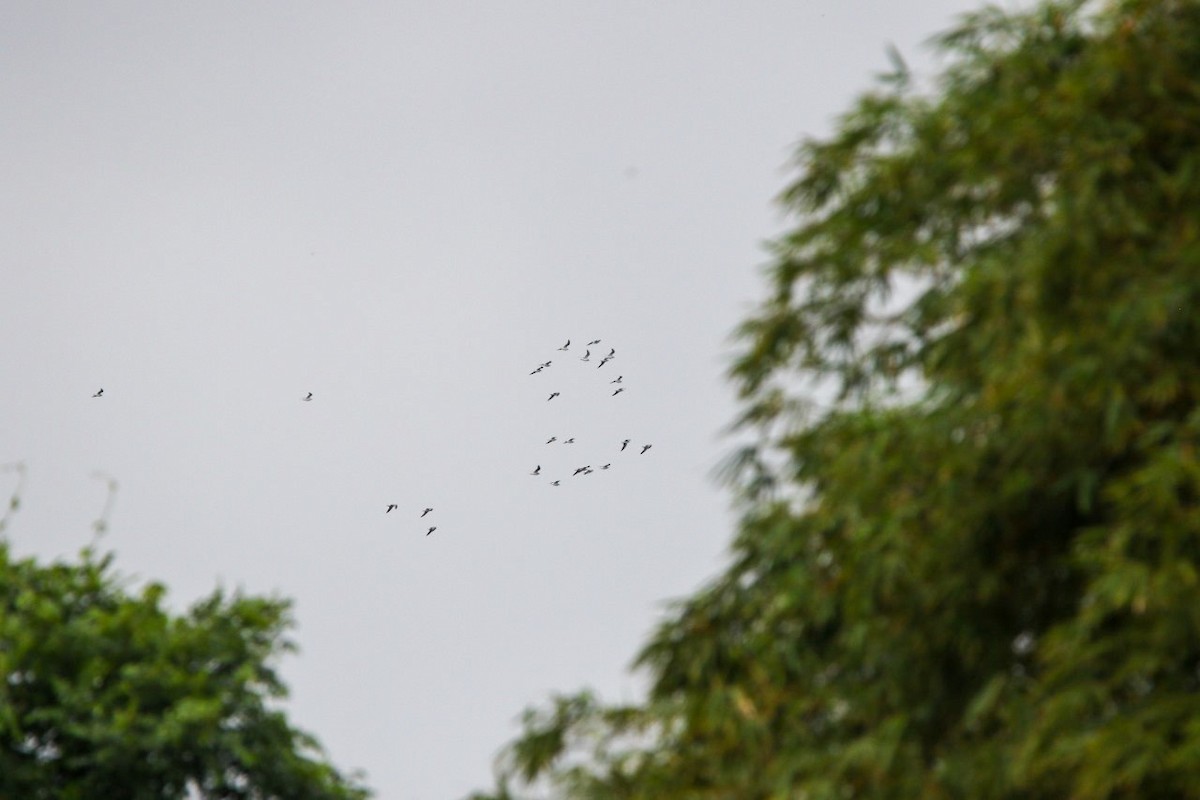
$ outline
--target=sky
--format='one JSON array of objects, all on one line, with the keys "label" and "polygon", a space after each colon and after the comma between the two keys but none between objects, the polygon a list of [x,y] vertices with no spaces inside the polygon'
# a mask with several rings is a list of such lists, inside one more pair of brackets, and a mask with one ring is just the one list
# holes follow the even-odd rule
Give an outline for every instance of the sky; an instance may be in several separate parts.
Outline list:
[{"label": "sky", "polygon": [[[89,542],[111,478],[117,486],[103,541],[123,575],[166,583],[171,607],[180,611],[218,587],[293,599],[299,653],[281,661],[291,722],[316,735],[340,770],[362,770],[380,799],[456,798],[490,786],[493,757],[518,731],[519,712],[553,694],[591,687],[605,700],[636,701],[645,681],[627,668],[672,601],[698,589],[724,565],[736,518],[712,471],[733,445],[722,433],[739,410],[727,374],[731,332],[764,295],[765,242],[790,223],[772,201],[794,175],[789,159],[802,138],[827,134],[837,116],[889,66],[885,47],[893,43],[919,74],[935,63],[921,43],[977,4],[963,0],[760,2],[355,2],[6,2],[0,5],[0,342],[0,463],[25,463],[22,507],[6,531],[16,555],[71,560]],[[12,491],[17,473],[0,471],[0,496]]]}]

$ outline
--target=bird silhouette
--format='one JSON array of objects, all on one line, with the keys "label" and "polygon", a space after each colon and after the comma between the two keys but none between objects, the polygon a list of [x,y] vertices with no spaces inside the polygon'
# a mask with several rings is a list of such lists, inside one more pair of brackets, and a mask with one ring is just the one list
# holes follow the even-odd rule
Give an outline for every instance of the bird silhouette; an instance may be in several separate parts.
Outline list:
[{"label": "bird silhouette", "polygon": [[398,508],[398,504],[389,504],[385,513],[389,513],[393,510]]},{"label": "bird silhouette", "polygon": [[643,446],[643,447],[640,454],[643,454],[647,451],[652,447],[652,444],[647,444]]},{"label": "bird silhouette", "polygon": [[538,366],[535,370],[531,371],[530,375],[533,375],[541,372],[544,368],[543,366]]},{"label": "bird silhouette", "polygon": [[612,396],[615,396],[620,393],[626,390],[622,387],[620,388],[619,388],[614,391]]},{"label": "bird silhouette", "polygon": [[585,351],[585,356],[581,357],[580,360],[586,362],[590,360],[590,350]]},{"label": "bird silhouette", "polygon": [[623,440],[621,446],[620,450],[623,451],[627,446],[630,442],[631,440],[627,438],[627,439]]},{"label": "bird silhouette", "polygon": [[572,437],[562,442],[565,444],[575,443],[575,439],[576,438]]},{"label": "bird silhouette", "polygon": [[549,401],[560,395],[560,393],[558,392],[554,392],[549,396],[547,401]]},{"label": "bird silhouette", "polygon": [[426,536],[430,535],[433,532],[437,529],[437,526],[431,526],[428,530]]},{"label": "bird silhouette", "polygon": [[569,338],[567,341],[562,347],[558,348],[561,351],[566,351],[569,347],[571,341]]},{"label": "bird silhouette", "polygon": [[557,440],[557,436],[552,436],[547,440],[546,444],[552,443],[553,442]]},{"label": "bird silhouette", "polygon": [[429,513],[434,510],[434,509],[430,507],[426,507],[420,516],[423,518],[425,516]]},{"label": "bird silhouette", "polygon": [[616,379],[612,381],[610,381],[610,384],[618,384],[622,382],[623,376],[623,374]]},{"label": "bird silhouette", "polygon": [[607,464],[601,466],[602,471],[603,470],[607,470],[611,467],[611,463],[607,463]]},{"label": "bird silhouette", "polygon": [[582,467],[575,470],[573,476],[579,475],[581,473],[590,468],[590,465]]},{"label": "bird silhouette", "polygon": [[546,362],[544,362],[539,365],[542,368],[548,368],[552,363],[551,359]]},{"label": "bird silhouette", "polygon": [[615,348],[611,348],[609,354],[605,357],[610,359],[615,357]]},{"label": "bird silhouette", "polygon": [[611,357],[604,357],[601,361],[597,368],[599,368],[598,369],[602,367],[611,360],[612,360]]},{"label": "bird silhouette", "polygon": [[97,398],[102,396],[104,391],[102,387],[98,392],[91,396],[94,398]]},{"label": "bird silhouette", "polygon": [[306,397],[302,398],[302,400],[307,401],[311,401],[313,398],[313,393],[309,392]]},{"label": "bird silhouette", "polygon": [[602,341],[600,339],[596,339],[589,342],[588,341],[588,346],[598,344]]},{"label": "bird silhouette", "polygon": [[560,480],[556,480],[551,483],[552,486],[560,486],[561,481]]},{"label": "bird silhouette", "polygon": [[535,470],[530,473],[530,474],[536,476],[540,474],[540,465],[536,465]]}]

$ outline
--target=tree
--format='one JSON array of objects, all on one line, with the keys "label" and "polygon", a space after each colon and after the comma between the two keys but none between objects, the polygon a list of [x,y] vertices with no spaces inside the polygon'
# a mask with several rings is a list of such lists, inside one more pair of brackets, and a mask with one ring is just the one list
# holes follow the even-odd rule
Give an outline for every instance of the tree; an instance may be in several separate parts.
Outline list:
[{"label": "tree", "polygon": [[[1194,796],[1200,783],[1200,145],[1200,3],[1190,0],[1048,2],[1029,12],[975,12],[936,40],[947,61],[932,90],[918,91],[902,64],[842,117],[833,136],[800,147],[800,176],[781,198],[798,223],[772,247],[768,299],[740,330],[743,351],[731,369],[745,405],[737,426],[758,436],[730,461],[727,476],[744,511],[727,569],[707,587],[676,605],[634,662],[651,677],[644,703],[607,706],[586,692],[555,698],[547,709],[526,711],[523,734],[499,758],[497,788],[476,798],[510,798],[530,784],[569,798],[1158,798]],[[814,386],[836,398],[825,410],[803,398]]]},{"label": "tree", "polygon": [[31,559],[13,560],[7,542],[0,541],[0,714],[0,798],[71,800],[126,797],[132,800],[265,798],[327,800],[364,800],[370,793],[323,761],[314,739],[292,727],[271,701],[287,695],[270,662],[292,646],[281,637],[290,623],[288,601],[214,593],[178,617],[161,608],[164,586],[152,582],[133,595],[111,571],[112,555],[98,556],[86,548],[79,563],[42,566]]}]

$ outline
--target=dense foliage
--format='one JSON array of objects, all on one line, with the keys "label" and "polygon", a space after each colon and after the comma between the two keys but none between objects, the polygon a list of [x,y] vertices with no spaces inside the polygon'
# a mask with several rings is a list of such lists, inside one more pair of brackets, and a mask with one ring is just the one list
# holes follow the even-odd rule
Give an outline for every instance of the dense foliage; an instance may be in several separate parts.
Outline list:
[{"label": "dense foliage", "polygon": [[290,623],[286,601],[215,593],[178,617],[161,608],[164,587],[152,583],[132,595],[111,572],[111,556],[98,558],[88,549],[77,564],[40,565],[33,560],[13,560],[8,544],[0,541],[0,757],[0,799],[91,800],[98,798],[165,800],[169,798],[317,800],[361,800],[369,794],[323,761],[313,739],[291,727],[272,701],[287,693],[270,663],[290,646],[281,636]]},{"label": "dense foliage", "polygon": [[[799,179],[781,196],[797,226],[773,245],[769,297],[741,330],[742,354],[732,369],[746,408],[740,423],[758,441],[731,460],[730,478],[744,511],[728,568],[707,588],[679,603],[636,659],[652,684],[646,702],[615,708],[581,692],[526,713],[523,734],[501,756],[493,799],[540,787],[567,798],[1175,798],[1195,795],[1200,787],[1200,68],[1200,4],[1192,0],[1111,0],[1105,3],[1054,2],[1023,12],[979,11],[936,40],[946,66],[931,90],[916,88],[903,65],[844,115],[832,137],[801,146]],[[823,411],[803,399],[815,389],[837,399]]]}]

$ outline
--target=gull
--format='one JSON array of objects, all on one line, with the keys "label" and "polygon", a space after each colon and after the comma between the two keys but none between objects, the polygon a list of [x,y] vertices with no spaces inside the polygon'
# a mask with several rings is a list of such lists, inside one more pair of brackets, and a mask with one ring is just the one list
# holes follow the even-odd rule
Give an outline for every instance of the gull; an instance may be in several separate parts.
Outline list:
[{"label": "gull", "polygon": [[611,358],[615,357],[615,348],[612,348],[606,358],[612,359]]},{"label": "gull", "polygon": [[423,518],[425,516],[429,513],[434,509],[430,507],[426,507],[420,516]]},{"label": "gull", "polygon": [[589,342],[588,341],[588,346],[594,345],[600,343],[601,341],[600,339],[596,339]]},{"label": "gull", "polygon": [[306,397],[302,398],[303,401],[311,401],[313,398],[313,393],[309,392]]},{"label": "gull", "polygon": [[562,443],[566,444],[575,443],[575,439],[576,438],[572,437]]},{"label": "gull", "polygon": [[627,438],[627,439],[623,440],[621,446],[621,451],[623,451],[627,446],[630,442],[631,440]]},{"label": "gull", "polygon": [[611,357],[604,357],[598,366],[598,369],[604,366],[608,361],[612,360]]},{"label": "gull", "polygon": [[581,357],[580,360],[586,362],[590,360],[590,350],[586,350],[585,356]]},{"label": "gull", "polygon": [[385,513],[389,513],[393,510],[398,508],[398,504],[389,504]]},{"label": "gull", "polygon": [[539,365],[540,368],[547,368],[552,364],[552,360],[548,360],[547,362],[544,362]]},{"label": "gull", "polygon": [[560,351],[564,351],[568,349],[570,344],[570,339],[567,340],[567,341],[562,347],[558,348]]},{"label": "gull", "polygon": [[547,440],[546,444],[552,443],[553,442],[557,440],[557,436],[552,436]]},{"label": "gull", "polygon": [[614,391],[612,396],[614,396],[626,390],[622,387],[620,388],[619,388]]},{"label": "gull", "polygon": [[560,480],[556,480],[551,483],[552,486],[560,486]]},{"label": "gull", "polygon": [[586,475],[590,474],[595,470],[591,470],[590,466],[584,470],[583,474]]},{"label": "gull", "polygon": [[535,470],[530,473],[530,474],[536,476],[540,474],[540,465],[536,465]]},{"label": "gull", "polygon": [[553,399],[558,396],[560,396],[560,392],[553,392],[548,398],[547,402]]},{"label": "gull", "polygon": [[610,381],[610,384],[617,384],[622,382],[623,376],[623,374],[616,379],[612,381]]},{"label": "gull", "polygon": [[640,454],[643,454],[652,447],[652,444],[647,444],[643,446],[643,447]]},{"label": "gull", "polygon": [[543,366],[539,366],[528,375],[533,375],[541,372],[544,368]]},{"label": "gull", "polygon": [[91,396],[94,398],[97,398],[102,396],[104,391],[102,387],[98,392]]},{"label": "gull", "polygon": [[430,535],[433,532],[437,529],[437,526],[431,526],[427,532],[426,536]]},{"label": "gull", "polygon": [[602,465],[601,468],[603,470],[607,470],[611,467],[611,463],[607,463],[609,464]]},{"label": "gull", "polygon": [[586,470],[590,468],[590,465],[582,467],[581,467],[575,470],[575,471],[572,476],[578,475]]}]

